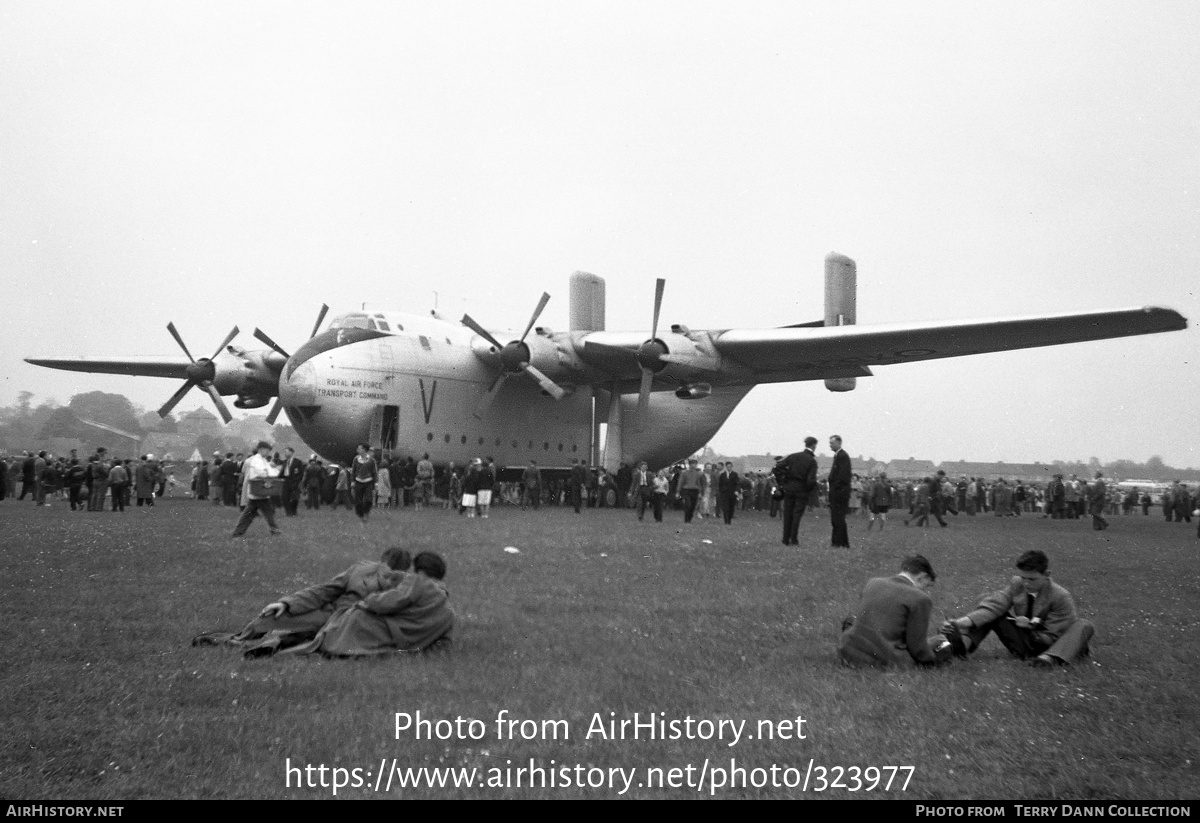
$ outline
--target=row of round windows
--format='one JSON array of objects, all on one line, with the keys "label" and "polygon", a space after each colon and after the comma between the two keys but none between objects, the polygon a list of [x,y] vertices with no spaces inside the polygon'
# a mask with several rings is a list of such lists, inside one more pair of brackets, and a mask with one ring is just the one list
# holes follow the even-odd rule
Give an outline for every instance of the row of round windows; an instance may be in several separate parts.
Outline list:
[{"label": "row of round windows", "polygon": [[[552,447],[551,443],[543,440],[541,447],[543,451],[550,451]],[[537,447],[534,440],[529,440],[526,449],[533,452]],[[568,448],[564,443],[557,443],[557,452],[566,452]],[[480,435],[477,439],[477,445],[484,446],[488,440]],[[513,439],[510,444],[511,448],[516,449],[520,448],[519,440]],[[468,441],[468,436],[464,434],[459,437],[461,445],[466,445]],[[577,453],[579,449],[578,444],[570,444],[569,452]],[[452,441],[452,436],[447,432],[443,437],[443,441],[448,444]],[[494,447],[502,447],[503,438],[495,438]],[[435,438],[434,432],[427,432],[427,441],[432,442]]]}]

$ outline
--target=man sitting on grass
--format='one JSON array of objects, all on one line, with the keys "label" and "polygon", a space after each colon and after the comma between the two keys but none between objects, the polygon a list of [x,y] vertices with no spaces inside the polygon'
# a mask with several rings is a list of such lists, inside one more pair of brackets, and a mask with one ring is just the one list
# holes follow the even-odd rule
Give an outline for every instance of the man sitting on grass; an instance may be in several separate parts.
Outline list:
[{"label": "man sitting on grass", "polygon": [[936,575],[929,561],[920,554],[905,557],[900,566],[900,573],[893,577],[871,579],[865,587],[857,615],[844,621],[838,646],[839,656],[843,664],[855,666],[883,666],[933,665],[947,661],[950,656],[950,645],[941,635],[927,637],[933,601],[927,591],[935,583]]},{"label": "man sitting on grass", "polygon": [[245,645],[261,641],[275,632],[276,639],[285,633],[294,644],[313,638],[336,611],[354,605],[369,595],[394,588],[404,579],[412,563],[411,553],[401,548],[393,547],[385,550],[379,561],[359,561],[326,583],[309,587],[267,605],[254,620],[236,634],[211,632],[193,639],[193,645]]},{"label": "man sitting on grass", "polygon": [[[422,552],[413,559],[413,574],[405,575],[397,586],[368,595],[357,602],[334,613],[311,641],[282,650],[287,654],[320,654],[327,657],[356,657],[385,655],[390,653],[449,649],[456,615],[448,603],[448,594],[442,582],[446,571],[445,561],[435,552]],[[246,657],[259,656],[248,651]]]},{"label": "man sitting on grass", "polygon": [[957,655],[963,657],[977,648],[991,631],[1012,654],[1036,667],[1049,667],[1068,664],[1089,654],[1088,644],[1095,630],[1091,622],[1078,618],[1070,593],[1048,577],[1048,557],[1040,550],[1028,550],[1015,562],[1019,573],[1006,588],[987,596],[966,616],[946,621],[942,630]]}]

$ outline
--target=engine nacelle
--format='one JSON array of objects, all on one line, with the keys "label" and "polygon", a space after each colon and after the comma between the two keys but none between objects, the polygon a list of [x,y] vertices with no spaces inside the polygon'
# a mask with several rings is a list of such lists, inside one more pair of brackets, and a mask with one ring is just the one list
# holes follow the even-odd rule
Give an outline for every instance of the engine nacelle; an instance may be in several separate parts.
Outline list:
[{"label": "engine nacelle", "polygon": [[699,399],[707,397],[712,394],[712,388],[711,384],[705,383],[690,383],[682,386],[674,392],[677,398],[686,400],[691,399]]},{"label": "engine nacelle", "polygon": [[[234,404],[240,408],[256,408],[267,403],[277,393],[280,374],[287,360],[279,353],[268,350],[245,350],[231,345],[213,360],[215,371],[212,383],[221,396],[238,395],[240,400]],[[243,400],[260,399],[264,397],[268,399],[254,405],[243,405]]]},{"label": "engine nacelle", "polygon": [[268,405],[271,401],[271,397],[245,396],[239,396],[234,402],[234,406],[241,409],[249,409],[260,408]]},{"label": "engine nacelle", "polygon": [[834,392],[847,392],[856,389],[856,378],[831,378],[824,381],[827,390]]}]

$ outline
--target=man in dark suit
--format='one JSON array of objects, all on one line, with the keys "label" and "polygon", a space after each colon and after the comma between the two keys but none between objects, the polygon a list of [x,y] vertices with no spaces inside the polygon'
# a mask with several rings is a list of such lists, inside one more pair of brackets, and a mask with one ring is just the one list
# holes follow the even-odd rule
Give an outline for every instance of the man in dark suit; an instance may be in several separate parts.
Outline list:
[{"label": "man in dark suit", "polygon": [[990,632],[994,632],[1003,645],[1015,656],[1039,667],[1065,665],[1087,655],[1094,628],[1090,621],[1078,618],[1071,595],[1065,588],[1052,581],[1048,574],[1048,557],[1039,550],[1028,550],[1017,559],[1016,566],[1019,574],[1010,581],[1009,586],[986,597],[965,617],[946,621],[942,630],[958,655],[963,656],[977,648]]},{"label": "man in dark suit", "polygon": [[718,504],[723,515],[725,524],[731,524],[736,506],[736,496],[740,488],[740,476],[734,471],[732,462],[725,462],[724,469],[718,477]]},{"label": "man in dark suit", "polygon": [[867,583],[856,615],[843,622],[843,631],[838,643],[839,657],[845,665],[893,666],[930,665],[948,661],[951,655],[951,645],[942,635],[926,636],[933,603],[927,590],[935,584],[936,576],[929,561],[921,555],[910,555],[902,561],[899,574],[889,578],[874,578]]},{"label": "man in dark suit", "polygon": [[832,467],[828,478],[830,515],[832,524],[832,537],[831,542],[833,546],[849,548],[849,542],[846,521],[852,489],[852,481],[851,462],[849,456],[842,448],[842,439],[837,435],[830,437],[830,447],[834,454]]},{"label": "man in dark suit", "polygon": [[282,501],[286,516],[296,516],[301,494],[301,488],[306,466],[300,459],[296,457],[293,448],[289,447],[284,450],[284,460],[281,472],[281,477],[283,481]]},{"label": "man in dark suit", "polygon": [[814,436],[805,437],[805,450],[789,455],[778,464],[773,471],[783,493],[783,545],[798,545],[798,530],[801,519],[809,502],[810,497],[817,487],[817,465],[813,451],[818,441]]},{"label": "man in dark suit", "polygon": [[580,514],[586,491],[590,473],[583,460],[572,460],[570,479],[570,489],[573,506],[576,514]]}]

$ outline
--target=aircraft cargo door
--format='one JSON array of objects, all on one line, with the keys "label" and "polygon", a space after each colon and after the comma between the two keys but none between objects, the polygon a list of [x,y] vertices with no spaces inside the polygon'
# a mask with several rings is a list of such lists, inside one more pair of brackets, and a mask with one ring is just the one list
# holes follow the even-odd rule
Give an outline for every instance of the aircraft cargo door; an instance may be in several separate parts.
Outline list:
[{"label": "aircraft cargo door", "polygon": [[370,437],[372,446],[387,451],[394,451],[398,437],[399,421],[399,407],[395,405],[376,405],[372,420]]}]

